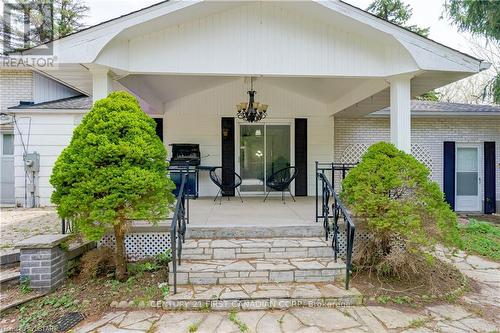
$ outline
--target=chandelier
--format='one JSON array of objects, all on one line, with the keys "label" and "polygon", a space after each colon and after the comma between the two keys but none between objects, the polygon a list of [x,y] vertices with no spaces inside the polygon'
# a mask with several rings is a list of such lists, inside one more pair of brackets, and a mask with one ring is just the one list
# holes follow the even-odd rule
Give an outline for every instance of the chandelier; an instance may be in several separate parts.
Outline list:
[{"label": "chandelier", "polygon": [[267,117],[267,113],[268,105],[264,104],[260,104],[259,102],[255,102],[255,97],[256,91],[253,90],[253,78],[250,78],[251,88],[248,92],[249,98],[248,104],[247,102],[242,102],[236,105],[237,111],[237,116],[239,119],[243,119],[250,123],[259,121]]}]

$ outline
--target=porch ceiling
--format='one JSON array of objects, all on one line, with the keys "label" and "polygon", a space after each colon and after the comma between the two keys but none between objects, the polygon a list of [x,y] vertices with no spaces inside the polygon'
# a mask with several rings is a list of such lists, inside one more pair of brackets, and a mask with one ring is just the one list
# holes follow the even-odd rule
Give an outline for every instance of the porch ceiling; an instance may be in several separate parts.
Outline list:
[{"label": "porch ceiling", "polygon": [[[351,105],[335,113],[335,117],[344,117],[346,118],[363,116],[382,109],[390,105],[390,94],[389,87],[387,87],[354,103]],[[413,98],[431,90],[444,86],[450,83],[464,78],[469,75],[466,73],[455,73],[434,71],[432,72],[426,72],[422,73],[411,80],[411,97]]]},{"label": "porch ceiling", "polygon": [[[162,103],[167,103],[172,101],[192,94],[237,80],[243,80],[243,78],[238,76],[199,76],[177,75],[130,75],[119,80],[121,84],[146,100],[148,95],[153,98]],[[258,84],[262,82],[326,104],[334,103],[347,94],[352,93],[355,89],[361,85],[372,84],[379,84],[382,90],[385,86],[385,82],[382,78],[377,79],[369,78],[332,78],[310,77],[261,77],[255,79],[256,89],[259,89]],[[361,94],[359,98],[362,99],[367,96]],[[247,77],[245,82],[249,84]]]}]

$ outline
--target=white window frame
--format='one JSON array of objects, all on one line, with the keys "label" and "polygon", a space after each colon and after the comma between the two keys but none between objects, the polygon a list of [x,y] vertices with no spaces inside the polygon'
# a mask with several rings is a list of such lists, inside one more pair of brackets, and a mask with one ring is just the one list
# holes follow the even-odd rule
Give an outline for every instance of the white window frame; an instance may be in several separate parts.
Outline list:
[{"label": "white window frame", "polygon": [[[483,209],[483,201],[484,187],[483,183],[484,167],[484,158],[483,145],[479,142],[470,142],[464,143],[456,142],[455,147],[455,173],[454,177],[455,183],[455,210],[459,212],[481,212]],[[458,155],[458,148],[478,148],[478,187],[477,209],[473,210],[465,210],[459,207],[459,202],[457,192],[457,181],[458,165],[457,161]]]}]

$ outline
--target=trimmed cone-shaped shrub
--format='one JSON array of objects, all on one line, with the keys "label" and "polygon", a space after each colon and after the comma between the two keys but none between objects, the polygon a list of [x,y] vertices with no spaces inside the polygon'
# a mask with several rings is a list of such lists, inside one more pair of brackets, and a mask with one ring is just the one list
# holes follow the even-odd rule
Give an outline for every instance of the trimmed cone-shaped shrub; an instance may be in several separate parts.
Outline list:
[{"label": "trimmed cone-shaped shrub", "polygon": [[399,150],[392,144],[381,142],[371,146],[363,156],[361,162],[349,172],[342,184],[343,188],[341,196],[357,218],[358,224],[362,224],[365,230],[374,237],[364,247],[360,245],[356,256],[358,265],[374,268],[380,273],[400,276],[410,272],[412,264],[414,270],[419,270],[411,261],[417,256],[428,258],[427,249],[437,241],[450,245],[458,245],[459,237],[456,215],[444,200],[444,196],[437,183],[430,180],[428,169],[411,155]]},{"label": "trimmed cone-shaped shrub", "polygon": [[174,200],[172,193],[174,185],[167,175],[166,149],[156,133],[154,120],[144,113],[135,97],[125,92],[113,92],[107,97],[96,102],[90,111],[74,131],[70,144],[65,148],[55,163],[50,181],[55,190],[52,195],[52,202],[57,205],[57,210],[60,217],[72,220],[78,230],[91,240],[99,240],[107,229],[113,229],[116,239],[115,259],[116,263],[116,277],[120,280],[126,279],[126,269],[124,241],[129,221],[133,219],[143,219],[153,222],[167,217],[169,208]]}]

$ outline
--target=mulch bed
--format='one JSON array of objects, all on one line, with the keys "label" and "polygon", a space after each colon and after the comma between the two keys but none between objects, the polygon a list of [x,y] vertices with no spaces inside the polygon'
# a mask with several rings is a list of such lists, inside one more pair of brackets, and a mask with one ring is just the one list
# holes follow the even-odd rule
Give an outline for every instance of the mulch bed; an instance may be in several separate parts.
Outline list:
[{"label": "mulch bed", "polygon": [[[82,313],[86,317],[97,317],[109,310],[111,302],[116,300],[129,299],[138,303],[142,301],[147,303],[148,301],[162,299],[162,292],[158,285],[167,281],[167,273],[165,268],[154,272],[145,272],[131,277],[125,282],[119,282],[111,278],[104,277],[88,280],[76,276],[69,279],[59,288],[54,292],[6,311],[1,315],[0,326],[0,331],[13,328],[30,332],[42,329],[55,322],[67,313],[74,312]],[[7,290],[9,299],[34,296],[34,292],[23,294],[18,287]]]},{"label": "mulch bed", "polygon": [[[363,295],[367,304],[377,303],[378,304],[396,304],[401,305],[405,304],[415,306],[425,304],[439,300],[452,300],[461,295],[468,288],[469,282],[458,270],[450,272],[449,276],[433,279],[431,287],[424,281],[415,280],[413,281],[406,281],[395,279],[386,279],[377,277],[376,273],[360,272],[354,272],[351,281],[351,285],[359,290]],[[434,290],[439,290],[438,294]]]}]

